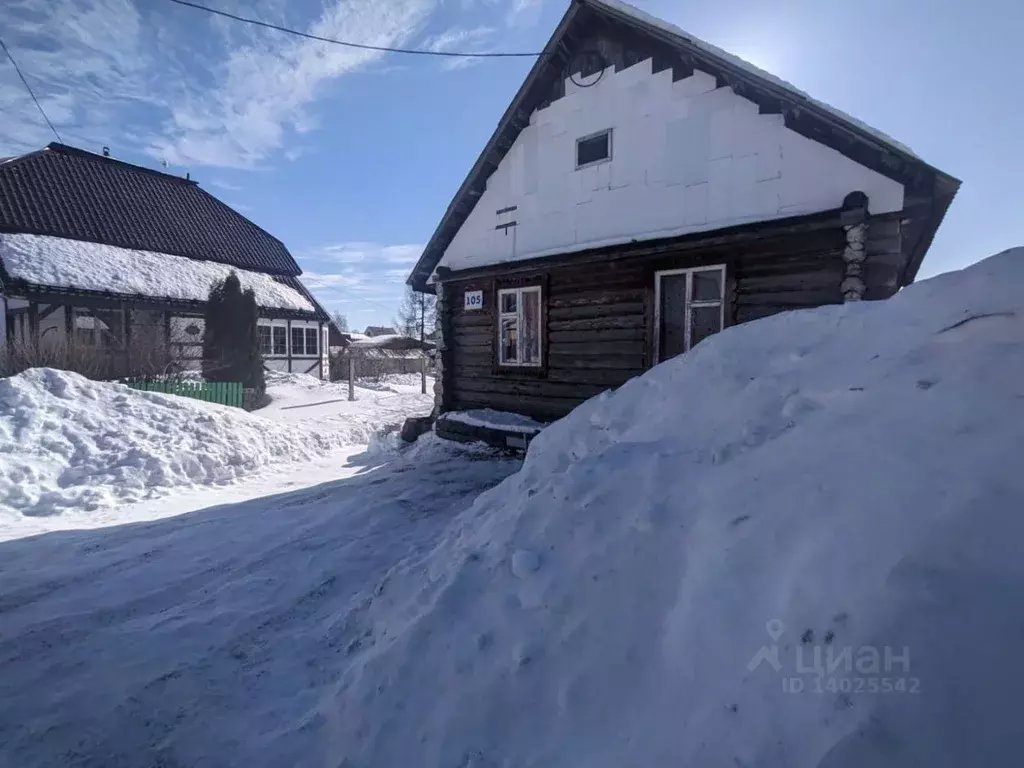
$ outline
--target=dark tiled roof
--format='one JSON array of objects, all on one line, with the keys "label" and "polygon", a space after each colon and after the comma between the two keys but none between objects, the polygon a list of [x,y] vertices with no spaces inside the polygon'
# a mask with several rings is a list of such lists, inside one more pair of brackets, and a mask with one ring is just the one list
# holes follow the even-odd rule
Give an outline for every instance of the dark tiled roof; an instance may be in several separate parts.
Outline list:
[{"label": "dark tiled roof", "polygon": [[283,275],[298,275],[302,271],[281,242],[198,186],[196,182],[58,144],[51,144],[46,148],[0,164],[0,231],[42,234],[219,262],[246,269]]}]

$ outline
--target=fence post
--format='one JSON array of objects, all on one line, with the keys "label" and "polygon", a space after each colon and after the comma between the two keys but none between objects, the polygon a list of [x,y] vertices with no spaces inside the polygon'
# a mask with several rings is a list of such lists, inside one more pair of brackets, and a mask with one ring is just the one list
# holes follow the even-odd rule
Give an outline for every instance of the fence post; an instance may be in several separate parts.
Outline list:
[{"label": "fence post", "polygon": [[421,394],[425,395],[427,393],[426,374],[426,365],[427,357],[424,351],[420,360]]},{"label": "fence post", "polygon": [[354,386],[355,369],[354,359],[354,355],[350,352],[348,363],[348,401],[355,401]]}]

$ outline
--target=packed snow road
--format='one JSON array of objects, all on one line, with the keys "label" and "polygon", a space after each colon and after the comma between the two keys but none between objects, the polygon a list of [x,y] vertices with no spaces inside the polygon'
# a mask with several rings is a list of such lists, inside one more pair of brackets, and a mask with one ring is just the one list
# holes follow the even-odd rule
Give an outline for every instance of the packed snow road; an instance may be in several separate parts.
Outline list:
[{"label": "packed snow road", "polygon": [[397,562],[417,559],[430,550],[442,529],[482,491],[518,469],[520,462],[444,445],[428,438],[400,455],[368,452],[353,457],[353,477],[290,493],[199,511],[158,521],[90,531],[64,531],[0,544],[0,766],[267,765],[330,765],[330,691],[368,638],[363,616],[373,603],[388,600],[388,573]]}]

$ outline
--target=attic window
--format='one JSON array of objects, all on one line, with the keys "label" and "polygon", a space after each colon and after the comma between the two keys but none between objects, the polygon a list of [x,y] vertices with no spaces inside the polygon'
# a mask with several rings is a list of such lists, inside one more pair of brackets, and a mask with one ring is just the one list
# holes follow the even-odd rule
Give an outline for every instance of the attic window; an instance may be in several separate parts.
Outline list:
[{"label": "attic window", "polygon": [[611,159],[611,128],[601,132],[577,139],[576,146],[576,165],[577,169],[609,160]]}]

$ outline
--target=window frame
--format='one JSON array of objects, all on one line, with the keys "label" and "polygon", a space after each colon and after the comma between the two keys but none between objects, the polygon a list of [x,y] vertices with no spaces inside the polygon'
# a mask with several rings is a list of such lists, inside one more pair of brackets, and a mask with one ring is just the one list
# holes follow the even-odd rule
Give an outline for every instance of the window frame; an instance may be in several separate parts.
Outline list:
[{"label": "window frame", "polygon": [[[321,352],[320,349],[320,330],[319,326],[305,326],[305,345],[306,355],[312,357],[319,357]],[[309,351],[311,346],[310,343],[311,337],[313,341],[313,352]]]},{"label": "window frame", "polygon": [[[296,357],[305,356],[305,327],[298,325],[291,325],[289,329],[289,333],[290,357]],[[296,338],[302,343],[297,345]]]},{"label": "window frame", "polygon": [[[272,324],[272,357],[289,357],[289,346],[288,329],[286,324]],[[283,351],[277,351],[277,341],[276,337],[279,330],[284,338],[281,347]]]},{"label": "window frame", "polygon": [[[496,353],[495,357],[496,365],[501,369],[506,369],[536,371],[543,370],[545,357],[543,340],[545,331],[544,293],[543,286],[539,284],[498,287],[496,293]],[[521,329],[523,325],[523,303],[522,296],[527,293],[537,293],[537,361],[522,362],[523,350]],[[502,320],[515,317],[517,338],[515,361],[508,361],[503,359],[504,348],[502,342]],[[516,294],[516,313],[502,311],[502,297],[508,294]]]},{"label": "window frame", "polygon": [[[273,325],[268,323],[257,323],[257,329],[259,338],[260,354],[264,357],[269,357],[273,356],[274,343],[273,336]],[[264,351],[263,345],[264,335],[264,330],[266,331],[267,347],[267,351]]]},{"label": "window frame", "polygon": [[[654,366],[661,362],[662,308],[662,277],[686,274],[685,294],[686,298],[686,311],[684,325],[684,354],[692,349],[692,309],[702,307],[719,307],[719,332],[725,328],[726,282],[726,264],[721,263],[683,268],[655,271],[654,341],[654,346],[652,358]],[[694,273],[719,271],[721,291],[717,299],[696,300],[691,298],[693,293],[693,277]]]},{"label": "window frame", "polygon": [[[591,167],[609,162],[613,159],[613,137],[614,129],[610,127],[605,129],[577,138],[575,143],[574,154],[575,169],[578,170]],[[581,143],[598,137],[603,135],[607,135],[607,142],[608,152],[606,157],[581,164],[579,161],[579,148]]]}]

